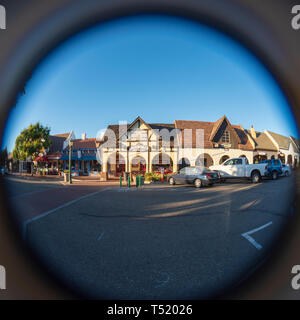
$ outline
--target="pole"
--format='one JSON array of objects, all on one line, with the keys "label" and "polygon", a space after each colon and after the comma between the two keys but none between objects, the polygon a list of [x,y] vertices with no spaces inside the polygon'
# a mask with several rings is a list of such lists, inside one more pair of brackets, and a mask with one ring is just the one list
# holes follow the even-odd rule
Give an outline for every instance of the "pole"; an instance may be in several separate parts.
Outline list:
[{"label": "pole", "polygon": [[130,189],[130,173],[128,176],[128,186]]},{"label": "pole", "polygon": [[69,184],[72,184],[72,179],[71,170],[72,172],[71,163],[72,151],[72,147],[70,143],[69,145]]}]

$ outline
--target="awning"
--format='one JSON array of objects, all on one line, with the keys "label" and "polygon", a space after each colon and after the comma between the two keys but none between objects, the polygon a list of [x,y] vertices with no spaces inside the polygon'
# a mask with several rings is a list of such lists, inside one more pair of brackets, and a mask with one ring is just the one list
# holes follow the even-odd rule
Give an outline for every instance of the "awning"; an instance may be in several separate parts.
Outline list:
[{"label": "awning", "polygon": [[[75,160],[84,161],[88,161],[97,160],[96,154],[93,155],[79,156],[78,157],[78,153],[73,153],[71,158],[72,162],[73,160],[77,161]],[[64,155],[59,158],[59,160],[67,160],[65,161],[69,160],[69,155],[67,154]]]}]

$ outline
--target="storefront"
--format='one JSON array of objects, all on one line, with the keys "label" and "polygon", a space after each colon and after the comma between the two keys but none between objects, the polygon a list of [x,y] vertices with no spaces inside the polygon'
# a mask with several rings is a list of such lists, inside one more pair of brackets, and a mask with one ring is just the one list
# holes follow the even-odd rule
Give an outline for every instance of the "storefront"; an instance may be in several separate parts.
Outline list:
[{"label": "storefront", "polygon": [[[97,150],[95,149],[82,149],[80,150],[76,149],[72,151],[71,161],[72,171],[72,176],[96,176],[100,175],[101,170],[101,166],[98,162],[96,158],[96,154]],[[63,170],[69,170],[69,150],[65,149],[60,159],[63,163]]]}]

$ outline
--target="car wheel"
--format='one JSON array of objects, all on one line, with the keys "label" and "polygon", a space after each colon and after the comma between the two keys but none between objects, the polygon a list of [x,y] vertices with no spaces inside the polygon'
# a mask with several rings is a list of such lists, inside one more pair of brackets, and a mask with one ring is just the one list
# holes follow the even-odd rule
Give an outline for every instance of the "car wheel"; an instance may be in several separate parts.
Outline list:
[{"label": "car wheel", "polygon": [[260,172],[253,172],[251,175],[251,180],[253,183],[257,183],[260,182],[261,178],[260,174],[258,173]]},{"label": "car wheel", "polygon": [[276,180],[278,178],[278,174],[277,171],[273,171],[272,174],[272,180]]},{"label": "car wheel", "polygon": [[194,182],[194,184],[196,188],[200,188],[202,185],[202,181],[200,179],[196,179]]},{"label": "car wheel", "polygon": [[174,178],[170,178],[169,181],[170,186],[171,185],[175,185],[175,181]]},{"label": "car wheel", "polygon": [[289,171],[286,171],[285,174],[286,178],[287,177],[290,175]]}]

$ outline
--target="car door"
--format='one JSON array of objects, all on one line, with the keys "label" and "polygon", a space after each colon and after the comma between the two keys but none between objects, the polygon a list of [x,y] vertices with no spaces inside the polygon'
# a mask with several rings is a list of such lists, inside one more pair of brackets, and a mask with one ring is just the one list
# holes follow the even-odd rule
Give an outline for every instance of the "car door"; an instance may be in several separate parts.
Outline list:
[{"label": "car door", "polygon": [[187,167],[186,170],[186,176],[185,183],[189,183],[190,184],[194,182],[196,175],[196,168],[192,167]]},{"label": "car door", "polygon": [[233,159],[232,172],[232,176],[235,177],[243,177],[245,175],[244,170],[244,168],[242,159]]},{"label": "car door", "polygon": [[178,173],[176,174],[174,178],[175,178],[176,183],[180,183],[182,184],[187,182],[185,182],[186,180],[186,171],[187,167],[180,169]]},{"label": "car door", "polygon": [[225,163],[223,163],[222,168],[220,171],[220,175],[223,177],[228,177],[232,176],[233,159],[228,159],[230,160],[225,161]]}]

